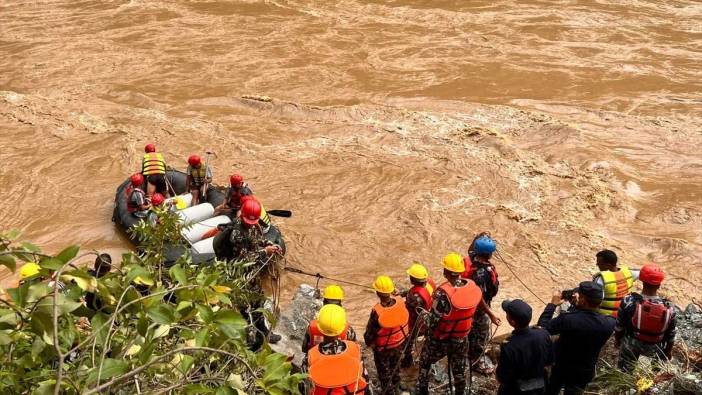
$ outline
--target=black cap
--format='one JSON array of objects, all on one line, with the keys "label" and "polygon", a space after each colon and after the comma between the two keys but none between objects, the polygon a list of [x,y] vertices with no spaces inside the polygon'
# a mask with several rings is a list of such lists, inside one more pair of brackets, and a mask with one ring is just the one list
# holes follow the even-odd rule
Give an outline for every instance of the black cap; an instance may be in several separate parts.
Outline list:
[{"label": "black cap", "polygon": [[579,294],[583,296],[587,299],[594,302],[601,301],[603,300],[604,296],[603,288],[597,283],[593,281],[584,281],[586,282],[581,282],[576,290]]},{"label": "black cap", "polygon": [[532,309],[527,303],[520,299],[513,300],[504,300],[502,303],[502,308],[512,319],[516,321],[518,325],[522,326],[527,326],[530,322],[532,318]]}]

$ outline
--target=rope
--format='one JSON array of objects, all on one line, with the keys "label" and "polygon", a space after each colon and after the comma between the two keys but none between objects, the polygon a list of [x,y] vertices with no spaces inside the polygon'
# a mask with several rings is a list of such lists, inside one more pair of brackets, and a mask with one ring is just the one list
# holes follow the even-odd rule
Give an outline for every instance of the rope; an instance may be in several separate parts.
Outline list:
[{"label": "rope", "polygon": [[505,265],[514,276],[522,285],[525,289],[529,291],[534,297],[542,303],[542,304],[547,305],[547,303],[542,299],[524,283],[521,279],[515,272],[509,263],[503,258],[499,252],[500,251],[496,251],[495,253],[496,255]]},{"label": "rope", "polygon": [[324,279],[345,284],[356,286],[368,289],[373,289],[372,287],[365,285],[353,282],[338,279],[325,276],[319,273],[314,273],[306,272],[302,270],[289,266],[285,266],[283,269],[290,272],[305,275],[312,277],[316,277],[319,281],[320,279]]}]

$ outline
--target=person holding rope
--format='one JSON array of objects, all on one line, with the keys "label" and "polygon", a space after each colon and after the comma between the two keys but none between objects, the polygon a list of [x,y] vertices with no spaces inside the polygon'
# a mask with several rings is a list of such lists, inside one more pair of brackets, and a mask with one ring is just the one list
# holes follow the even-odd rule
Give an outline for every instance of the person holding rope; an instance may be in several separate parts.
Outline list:
[{"label": "person holding rope", "polygon": [[373,286],[380,301],[374,306],[369,318],[364,335],[365,344],[372,349],[377,373],[380,380],[381,393],[385,395],[397,395],[400,382],[399,369],[395,368],[400,364],[405,344],[409,336],[409,313],[402,298],[398,296],[393,296],[395,289],[393,281],[387,276],[381,275],[374,281]]},{"label": "person holding rope", "polygon": [[190,191],[193,198],[192,203],[193,206],[198,205],[201,197],[206,193],[207,186],[212,182],[213,175],[210,167],[206,164],[203,165],[200,156],[196,155],[189,155],[188,162],[189,165],[186,171],[187,176],[186,181],[186,191]]},{"label": "person holding rope", "polygon": [[[464,258],[465,270],[463,277],[473,280],[482,292],[485,303],[490,306],[493,299],[497,294],[499,289],[499,278],[495,267],[491,262],[492,255],[496,250],[496,243],[486,231],[476,236],[470,246],[468,256]],[[472,328],[469,337],[469,350],[468,354],[472,369],[487,376],[495,370],[492,362],[485,352],[490,336],[490,318],[484,310],[477,310],[473,319]]]},{"label": "person holding rope", "polygon": [[[423,333],[423,323],[417,319],[421,311],[430,311],[432,304],[432,294],[437,287],[433,280],[429,277],[428,270],[421,263],[414,262],[407,271],[412,287],[404,293],[406,307],[409,313],[409,327],[410,333]],[[414,342],[410,341],[406,346],[404,356],[401,365],[402,368],[409,368],[414,364],[413,351]],[[417,325],[421,326],[415,330],[414,329]]]},{"label": "person holding rope", "polygon": [[[324,339],[324,334],[319,330],[317,320],[312,319],[309,324],[302,343],[302,351],[306,353],[315,346],[321,343]],[[324,289],[323,296],[323,306],[330,304],[341,306],[344,298],[344,291],[339,285],[329,285]],[[356,341],[357,339],[356,334],[352,327],[347,323],[344,331],[339,335],[339,339],[342,340]]]},{"label": "person holding rope", "polygon": [[348,325],[345,310],[336,304],[326,304],[320,311],[316,320],[318,329],[324,336],[323,341],[308,351],[307,358],[308,375],[313,387],[310,395],[349,394],[366,394],[368,376],[364,366],[360,346],[353,341],[340,339],[341,334]]},{"label": "person holding rope", "polygon": [[496,378],[500,384],[497,395],[543,395],[545,390],[547,375],[546,367],[552,365],[554,358],[552,341],[548,332],[539,328],[529,328],[529,324],[532,318],[532,308],[521,299],[502,301],[502,308],[506,313],[507,322],[514,328],[510,337],[501,345],[498,365],[496,371]]},{"label": "person holding rope", "polygon": [[420,368],[415,389],[415,393],[419,395],[428,395],[431,366],[444,357],[448,357],[449,373],[449,378],[455,389],[455,394],[464,394],[466,387],[466,358],[468,350],[468,336],[471,330],[473,316],[478,308],[485,309],[494,324],[499,325],[500,321],[487,306],[482,297],[482,291],[472,280],[460,278],[465,269],[462,256],[456,253],[450,253],[443,258],[443,273],[446,280],[433,294],[433,303],[432,308],[426,319],[427,331],[427,340],[424,345],[420,357]]}]

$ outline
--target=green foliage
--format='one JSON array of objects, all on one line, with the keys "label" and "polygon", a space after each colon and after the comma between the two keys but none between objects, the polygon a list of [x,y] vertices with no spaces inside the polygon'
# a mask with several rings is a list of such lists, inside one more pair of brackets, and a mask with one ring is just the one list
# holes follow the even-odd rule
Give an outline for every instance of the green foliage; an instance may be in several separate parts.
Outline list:
[{"label": "green foliage", "polygon": [[[0,264],[15,271],[21,262],[36,261],[41,268],[40,274],[7,291],[5,297],[0,299],[0,393],[71,394],[111,393],[120,394],[175,392],[189,394],[298,394],[298,385],[305,375],[293,374],[285,356],[275,353],[266,345],[258,352],[247,349],[247,335],[252,329],[240,312],[240,307],[260,301],[261,295],[252,292],[246,275],[250,264],[217,262],[203,267],[193,266],[186,251],[169,269],[163,265],[168,249],[181,242],[182,227],[174,214],[159,210],[159,224],[155,227],[143,222],[134,229],[136,238],[141,241],[141,252],[123,255],[121,267],[97,279],[85,269],[81,258],[90,262],[96,253],[79,254],[79,246],[70,246],[54,256],[40,254],[39,248],[27,242],[18,242],[19,232],[11,231],[0,234]],[[86,304],[86,298],[99,301],[99,311]]]}]

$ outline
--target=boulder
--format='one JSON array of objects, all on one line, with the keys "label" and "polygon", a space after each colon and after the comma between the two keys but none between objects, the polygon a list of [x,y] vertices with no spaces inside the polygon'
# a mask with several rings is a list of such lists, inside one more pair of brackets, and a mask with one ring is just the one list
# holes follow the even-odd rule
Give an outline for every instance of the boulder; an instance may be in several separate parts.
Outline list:
[{"label": "boulder", "polygon": [[270,346],[275,351],[287,355],[293,358],[292,363],[296,368],[301,369],[302,363],[304,356],[301,347],[309,322],[314,319],[318,311],[322,305],[322,300],[317,298],[315,287],[303,283],[297,290],[291,303],[282,310],[277,322],[274,332],[282,336],[282,338],[278,343]]}]

